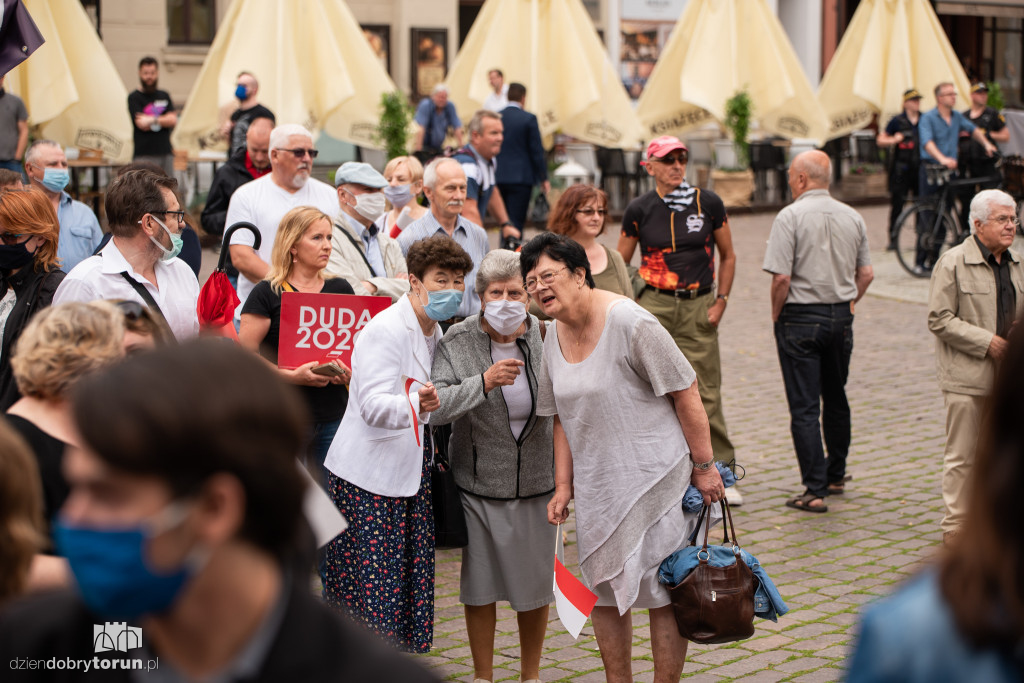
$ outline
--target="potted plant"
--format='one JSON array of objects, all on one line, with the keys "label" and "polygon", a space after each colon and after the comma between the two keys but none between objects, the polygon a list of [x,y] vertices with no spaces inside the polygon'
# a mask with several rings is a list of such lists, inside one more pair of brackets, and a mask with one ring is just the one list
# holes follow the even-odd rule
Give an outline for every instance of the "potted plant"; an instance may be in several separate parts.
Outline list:
[{"label": "potted plant", "polygon": [[878,163],[858,163],[851,167],[842,181],[844,193],[849,196],[858,197],[866,197],[883,196],[887,194],[887,176],[884,166]]},{"label": "potted plant", "polygon": [[[376,141],[383,146],[384,162],[397,156],[407,155],[410,141],[410,127],[413,116],[412,108],[403,94],[397,91],[382,93],[380,107],[381,113],[376,133]],[[365,150],[363,154],[365,160],[367,156]]]},{"label": "potted plant", "polygon": [[724,125],[729,134],[730,139],[716,143],[715,149],[716,153],[717,168],[711,172],[714,190],[727,206],[749,206],[754,187],[754,176],[750,167],[748,138],[753,111],[753,102],[744,88],[727,100],[726,104]]}]

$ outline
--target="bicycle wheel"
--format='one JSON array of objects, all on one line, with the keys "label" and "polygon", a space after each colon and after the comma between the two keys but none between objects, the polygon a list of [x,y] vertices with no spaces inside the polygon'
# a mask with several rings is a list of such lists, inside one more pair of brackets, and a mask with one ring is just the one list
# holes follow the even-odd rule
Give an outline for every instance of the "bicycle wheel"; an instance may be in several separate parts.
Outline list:
[{"label": "bicycle wheel", "polygon": [[[936,210],[938,201],[925,199],[916,201],[905,209],[897,219],[896,255],[900,263],[907,272],[916,277],[930,277],[930,269],[923,272],[915,272],[918,251],[927,256],[926,265],[930,267],[940,253],[951,246],[957,235],[957,230],[952,217],[948,211],[938,215]],[[941,244],[937,244],[943,227],[945,228]],[[930,220],[929,225],[925,225],[926,220]]]}]

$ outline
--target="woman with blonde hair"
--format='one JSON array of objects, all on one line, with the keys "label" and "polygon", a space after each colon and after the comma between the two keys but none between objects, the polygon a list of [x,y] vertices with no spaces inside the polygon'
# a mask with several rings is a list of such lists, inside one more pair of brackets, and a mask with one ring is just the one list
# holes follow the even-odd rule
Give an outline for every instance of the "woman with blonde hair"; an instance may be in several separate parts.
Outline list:
[{"label": "woman with blonde hair", "polygon": [[50,201],[40,190],[11,190],[0,193],[0,331],[0,410],[6,410],[17,401],[20,396],[11,368],[11,350],[31,317],[40,310],[50,305],[55,292],[65,275],[60,269],[57,254],[59,231],[58,217]]},{"label": "woman with blonde hair", "polygon": [[33,317],[18,340],[11,361],[14,377],[22,396],[6,413],[10,424],[28,443],[35,455],[42,484],[44,520],[50,520],[63,504],[69,492],[62,470],[64,452],[70,446],[78,446],[78,440],[73,427],[69,401],[71,389],[82,377],[117,361],[124,356],[124,317],[116,306],[106,301],[72,302],[46,308]]},{"label": "woman with blonde hair", "polygon": [[[272,365],[277,368],[282,292],[353,294],[353,289],[345,279],[332,277],[324,272],[331,253],[332,224],[327,215],[312,207],[298,207],[284,214],[274,241],[269,272],[264,280],[256,285],[243,306],[238,340],[244,347],[256,352]],[[319,374],[313,370],[322,363],[313,361],[292,369],[278,369],[279,373],[284,380],[297,385],[307,402],[311,431],[306,465],[317,483],[325,484],[324,458],[345,411],[348,397],[347,384],[351,377],[351,369],[339,363],[339,375]]]},{"label": "woman with blonde hair", "polygon": [[377,227],[393,238],[397,238],[403,229],[426,214],[427,209],[417,203],[416,199],[423,190],[424,168],[420,161],[412,156],[399,156],[390,160],[382,173],[389,184],[383,191],[392,208],[377,221]]}]

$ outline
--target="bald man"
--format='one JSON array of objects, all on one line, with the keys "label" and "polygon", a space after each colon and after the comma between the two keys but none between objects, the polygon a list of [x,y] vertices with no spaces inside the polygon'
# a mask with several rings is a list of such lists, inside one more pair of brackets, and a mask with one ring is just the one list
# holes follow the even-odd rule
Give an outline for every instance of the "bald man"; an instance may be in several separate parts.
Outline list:
[{"label": "bald man", "polygon": [[208,233],[219,236],[224,234],[227,211],[231,196],[241,186],[270,172],[269,146],[270,134],[275,122],[268,117],[258,117],[248,123],[245,139],[246,143],[243,149],[229,158],[228,162],[218,169],[211,186],[206,205],[201,215],[202,226]]},{"label": "bald man", "polygon": [[[851,438],[850,410],[845,390],[853,344],[854,303],[863,296],[873,278],[864,220],[855,210],[830,196],[831,163],[827,155],[817,150],[800,153],[791,163],[788,179],[794,201],[777,215],[770,234],[763,269],[772,274],[770,301],[778,354],[791,416],[791,430],[805,492],[785,502],[788,507],[815,513],[827,512],[825,496],[842,494],[847,480],[846,464]],[[823,421],[818,420],[823,407]]]}]

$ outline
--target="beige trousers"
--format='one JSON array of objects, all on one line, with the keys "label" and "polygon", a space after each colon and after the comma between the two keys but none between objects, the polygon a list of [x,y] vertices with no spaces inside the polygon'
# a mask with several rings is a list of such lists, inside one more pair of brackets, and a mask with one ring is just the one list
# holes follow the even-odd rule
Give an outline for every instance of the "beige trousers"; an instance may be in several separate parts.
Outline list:
[{"label": "beige trousers", "polygon": [[943,532],[956,531],[962,523],[966,515],[968,502],[967,497],[967,482],[974,462],[980,428],[980,420],[985,397],[949,392],[943,392],[947,414],[946,427],[946,444],[943,463],[942,492],[945,508],[945,514],[941,524]]}]

